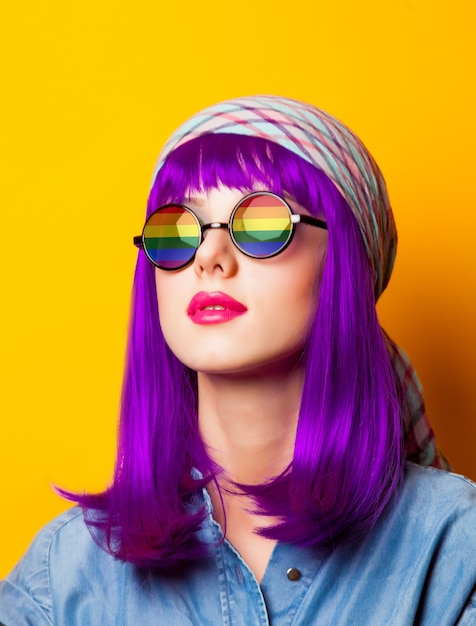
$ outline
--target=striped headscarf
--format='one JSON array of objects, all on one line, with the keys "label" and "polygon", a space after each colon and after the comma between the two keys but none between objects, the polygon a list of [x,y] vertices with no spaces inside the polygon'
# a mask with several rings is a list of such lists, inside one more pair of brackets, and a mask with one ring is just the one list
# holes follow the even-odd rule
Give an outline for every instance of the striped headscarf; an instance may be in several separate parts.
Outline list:
[{"label": "striped headscarf", "polygon": [[[163,148],[155,169],[153,182],[167,155],[179,146],[201,135],[223,133],[260,137],[286,148],[321,170],[331,179],[350,206],[359,226],[374,278],[375,294],[377,299],[387,285],[392,271],[396,252],[397,232],[383,177],[377,165],[359,138],[341,122],[327,113],[306,103],[278,96],[263,95],[233,99],[216,104],[196,114],[175,131]],[[446,461],[436,448],[435,439],[426,412],[420,382],[406,354],[384,333],[387,346],[394,370],[406,389],[407,408],[404,418],[405,440],[407,458],[424,465],[447,467]]]}]

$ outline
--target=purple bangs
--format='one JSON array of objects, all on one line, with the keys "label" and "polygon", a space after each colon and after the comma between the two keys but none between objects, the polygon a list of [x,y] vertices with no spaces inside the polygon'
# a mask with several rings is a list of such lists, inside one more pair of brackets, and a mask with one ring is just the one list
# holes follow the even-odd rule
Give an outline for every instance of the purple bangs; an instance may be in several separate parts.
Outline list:
[{"label": "purple bangs", "polygon": [[[277,525],[260,529],[260,533],[269,538],[329,550],[343,542],[360,539],[370,530],[398,490],[403,475],[402,428],[400,395],[376,315],[373,280],[359,227],[348,204],[325,174],[293,153],[264,139],[220,134],[199,136],[170,153],[152,186],[147,209],[148,215],[163,203],[184,201],[193,192],[206,192],[221,185],[246,191],[258,185],[278,194],[286,192],[315,216],[324,216],[328,225],[328,250],[319,293],[319,304],[310,328],[304,354],[305,379],[292,464],[287,471],[262,485],[238,485],[239,490],[253,497],[257,512],[280,519]],[[180,363],[166,344],[160,328],[153,267],[140,250],[135,274],[127,357],[123,386],[117,459],[113,482],[105,493],[97,495],[65,495],[83,505],[87,522],[96,541],[117,558],[145,567],[160,568],[183,565],[206,555],[208,547],[199,541],[199,531],[207,512],[197,504],[197,494],[218,470],[207,455],[198,431],[196,374]],[[197,481],[191,476],[194,467],[206,478]]]},{"label": "purple bangs", "polygon": [[320,184],[314,184],[306,175],[310,169],[319,178],[328,180],[325,175],[286,149],[263,139],[244,136],[221,134],[208,134],[190,141],[176,148],[168,157],[159,171],[150,193],[147,214],[148,215],[161,205],[172,202],[181,202],[194,193],[207,192],[220,186],[239,189],[245,192],[250,191],[257,187],[279,194],[286,192],[292,195],[297,202],[308,209],[314,215],[320,214]]}]

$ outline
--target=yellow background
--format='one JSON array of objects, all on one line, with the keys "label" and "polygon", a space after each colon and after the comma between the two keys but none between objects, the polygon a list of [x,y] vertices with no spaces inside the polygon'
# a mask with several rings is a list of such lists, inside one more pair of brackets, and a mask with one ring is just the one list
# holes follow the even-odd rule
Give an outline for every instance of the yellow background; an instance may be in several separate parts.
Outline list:
[{"label": "yellow background", "polygon": [[243,0],[238,4],[216,0],[198,3],[194,0],[125,2],[100,0],[28,2],[4,6],[0,29],[1,85],[1,332],[0,576],[4,576],[26,548],[36,529],[69,505],[52,493],[52,483],[76,490],[99,490],[107,484],[113,465],[116,424],[132,274],[136,253],[130,240],[141,230],[150,176],[157,153],[170,132],[194,111],[224,98],[259,93],[278,93],[310,101],[340,117],[363,138],[377,159],[387,180],[400,232],[400,248],[393,280],[379,307],[382,323],[411,356],[425,386],[428,407],[442,447],[457,470],[476,479],[475,430],[475,216],[475,4],[470,0],[386,0],[295,1]]}]

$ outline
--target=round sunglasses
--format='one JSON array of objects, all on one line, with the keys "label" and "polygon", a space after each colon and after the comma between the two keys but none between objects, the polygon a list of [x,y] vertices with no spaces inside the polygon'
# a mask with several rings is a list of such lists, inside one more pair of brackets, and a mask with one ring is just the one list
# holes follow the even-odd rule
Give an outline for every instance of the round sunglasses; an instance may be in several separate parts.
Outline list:
[{"label": "round sunglasses", "polygon": [[228,223],[213,222],[203,225],[194,212],[183,204],[168,204],[160,207],[150,215],[145,224],[141,235],[134,237],[134,245],[142,249],[152,264],[161,269],[171,271],[180,269],[191,263],[203,239],[204,232],[209,229],[227,228],[234,244],[243,254],[256,259],[270,258],[282,252],[290,243],[294,235],[295,225],[301,222],[327,230],[327,224],[320,219],[293,212],[289,204],[281,197],[271,192],[258,191],[247,195],[238,202],[232,212]]}]

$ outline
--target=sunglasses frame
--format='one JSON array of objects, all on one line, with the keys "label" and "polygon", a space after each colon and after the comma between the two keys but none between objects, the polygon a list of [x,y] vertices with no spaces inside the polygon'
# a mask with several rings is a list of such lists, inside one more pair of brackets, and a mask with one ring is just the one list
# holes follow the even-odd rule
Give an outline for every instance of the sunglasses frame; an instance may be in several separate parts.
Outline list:
[{"label": "sunglasses frame", "polygon": [[[136,247],[143,250],[150,262],[159,269],[166,271],[176,271],[184,268],[194,261],[196,253],[204,238],[204,231],[211,229],[218,229],[227,228],[231,239],[236,248],[243,254],[251,258],[260,259],[264,259],[271,258],[283,252],[290,244],[294,236],[296,224],[303,223],[327,230],[327,226],[326,221],[303,214],[294,213],[289,203],[279,195],[269,191],[257,191],[246,195],[236,204],[231,213],[228,223],[216,222],[211,222],[203,225],[194,211],[185,205],[177,203],[170,203],[161,206],[148,216],[143,228],[142,234],[133,238],[133,242]],[[281,248],[271,254],[264,256],[254,255],[244,250],[236,240],[232,229],[232,225],[236,211],[240,208],[244,201],[263,195],[278,199],[282,202],[289,212],[291,227],[288,238]],[[157,264],[148,253],[144,241],[144,234],[146,226],[153,215],[162,210],[170,207],[176,207],[186,210],[196,220],[200,235],[199,243],[192,257],[185,263],[176,267],[163,267]]]}]

